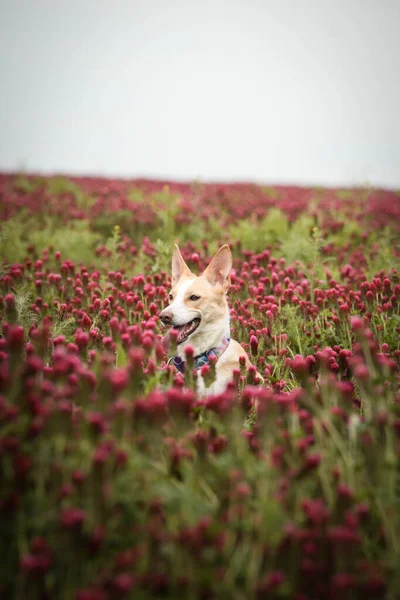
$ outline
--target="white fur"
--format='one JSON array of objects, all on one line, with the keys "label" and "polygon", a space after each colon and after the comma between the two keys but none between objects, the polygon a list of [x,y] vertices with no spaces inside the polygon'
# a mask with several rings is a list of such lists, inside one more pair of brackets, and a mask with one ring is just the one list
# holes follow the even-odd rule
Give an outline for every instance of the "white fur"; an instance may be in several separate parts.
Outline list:
[{"label": "white fur", "polygon": [[[206,322],[202,318],[198,328],[189,336],[187,340],[179,345],[177,351],[179,357],[184,358],[184,350],[185,346],[190,345],[194,348],[195,356],[199,355],[212,348],[220,345],[223,339],[229,336],[229,313],[228,308],[222,318],[216,319],[211,322]],[[189,308],[184,302],[185,296],[197,278],[185,280],[178,286],[176,296],[166,310],[172,313],[172,324],[177,326],[185,324],[195,318],[201,318],[201,312],[195,309]]]},{"label": "white fur", "polygon": [[172,311],[173,317],[173,325],[183,325],[187,323],[191,320],[199,316],[197,311],[188,308],[184,303],[184,298],[187,291],[193,283],[194,279],[190,279],[182,282],[178,289],[176,297],[168,307],[167,307],[169,311]]},{"label": "white fur", "polygon": [[211,323],[205,323],[203,320],[198,327],[181,346],[183,346],[183,348],[178,347],[178,354],[182,359],[184,356],[184,346],[190,345],[194,348],[195,356],[202,354],[210,349],[218,346],[222,343],[223,339],[229,336],[229,314],[228,311],[224,318],[216,320]]},{"label": "white fur", "polygon": [[[195,356],[200,355],[212,348],[219,346],[225,338],[229,337],[230,333],[229,318],[229,309],[227,307],[224,315],[220,318],[216,319],[211,322],[206,322],[202,319],[198,328],[190,335],[186,341],[178,345],[177,350],[177,355],[184,360],[185,357],[185,347],[189,345],[193,347]],[[197,317],[201,316],[200,311],[188,308],[184,303],[184,298],[197,278],[184,281],[179,285],[176,296],[168,308],[173,313],[173,323],[176,325],[184,324]],[[220,376],[207,388],[198,370],[197,377],[197,389],[199,396],[206,396],[212,394],[220,394],[225,390],[226,386],[231,379],[231,374]],[[218,360],[218,366],[221,367],[230,359],[229,347]]]},{"label": "white fur", "polygon": [[210,386],[206,387],[204,380],[201,375],[199,370],[197,373],[197,391],[200,397],[203,397],[211,395],[217,395],[222,394],[225,390],[228,384],[232,379],[232,375],[230,372],[226,374],[221,374],[221,367],[232,359],[232,354],[228,345],[228,347],[218,360],[217,366],[217,376],[214,382]]}]

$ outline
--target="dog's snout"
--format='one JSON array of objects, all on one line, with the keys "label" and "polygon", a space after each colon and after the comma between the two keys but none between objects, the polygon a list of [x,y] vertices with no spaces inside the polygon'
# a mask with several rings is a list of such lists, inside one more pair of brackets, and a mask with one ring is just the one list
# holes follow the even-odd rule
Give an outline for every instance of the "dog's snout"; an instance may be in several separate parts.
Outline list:
[{"label": "dog's snout", "polygon": [[173,317],[171,312],[166,310],[163,310],[160,314],[160,318],[163,323],[163,324],[167,325],[171,323]]}]

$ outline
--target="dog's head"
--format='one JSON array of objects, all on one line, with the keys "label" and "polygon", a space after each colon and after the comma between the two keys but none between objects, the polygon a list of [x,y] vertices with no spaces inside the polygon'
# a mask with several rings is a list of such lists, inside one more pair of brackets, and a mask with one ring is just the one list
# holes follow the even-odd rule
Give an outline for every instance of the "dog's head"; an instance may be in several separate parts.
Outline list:
[{"label": "dog's head", "polygon": [[226,294],[230,284],[230,274],[232,266],[232,257],[230,249],[227,245],[222,246],[215,255],[206,269],[199,277],[193,274],[185,262],[177,245],[175,245],[172,260],[172,288],[169,295],[170,304],[160,313],[160,318],[164,325],[169,326],[178,331],[177,344],[182,344],[190,338],[194,338],[201,334],[205,334],[219,322],[229,319],[229,314],[226,299]]}]

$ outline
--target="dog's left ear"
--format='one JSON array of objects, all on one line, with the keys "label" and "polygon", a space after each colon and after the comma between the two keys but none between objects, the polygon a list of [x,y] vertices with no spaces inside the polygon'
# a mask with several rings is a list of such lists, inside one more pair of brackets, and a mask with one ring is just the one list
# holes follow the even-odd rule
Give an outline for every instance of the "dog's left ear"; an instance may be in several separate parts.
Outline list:
[{"label": "dog's left ear", "polygon": [[183,258],[177,244],[175,244],[174,247],[172,259],[172,281],[174,284],[178,282],[180,278],[184,275],[188,277],[193,277],[193,275]]},{"label": "dog's left ear", "polygon": [[230,274],[232,267],[232,257],[230,249],[228,245],[223,245],[214,256],[203,274],[212,285],[221,285],[226,293],[230,285]]}]

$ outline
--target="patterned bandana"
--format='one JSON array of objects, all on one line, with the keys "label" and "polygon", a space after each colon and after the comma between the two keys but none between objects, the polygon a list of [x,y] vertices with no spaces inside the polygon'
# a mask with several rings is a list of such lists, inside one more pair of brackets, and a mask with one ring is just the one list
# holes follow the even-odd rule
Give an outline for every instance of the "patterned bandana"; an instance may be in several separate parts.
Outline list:
[{"label": "patterned bandana", "polygon": [[[224,353],[228,346],[230,342],[230,337],[227,337],[222,340],[221,344],[216,347],[212,348],[200,355],[194,357],[194,366],[196,370],[209,363],[209,356],[214,355],[217,359]],[[185,369],[185,361],[178,356],[176,356],[171,358],[169,362],[171,361],[179,372],[184,373]]]}]

